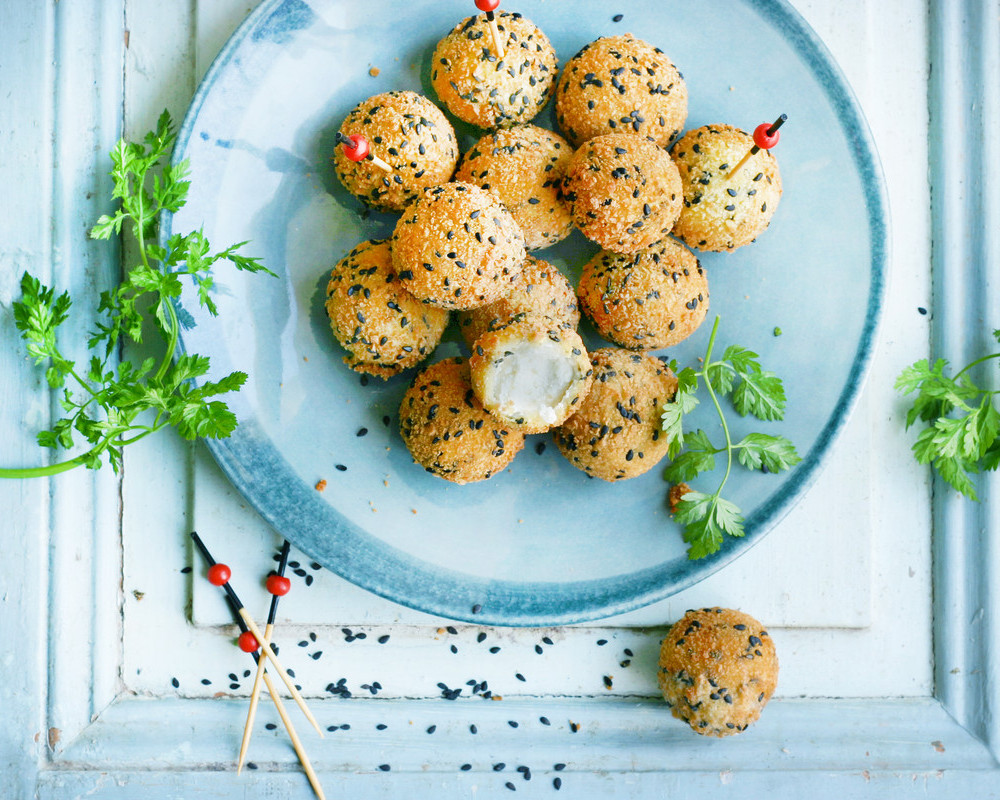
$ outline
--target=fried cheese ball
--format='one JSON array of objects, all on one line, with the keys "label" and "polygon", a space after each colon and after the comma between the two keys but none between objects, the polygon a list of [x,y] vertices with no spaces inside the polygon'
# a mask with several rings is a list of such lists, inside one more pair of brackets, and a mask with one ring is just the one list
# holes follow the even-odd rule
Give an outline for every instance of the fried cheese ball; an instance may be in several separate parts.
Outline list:
[{"label": "fried cheese ball", "polygon": [[325,307],[334,336],[348,353],[343,359],[353,370],[387,379],[425,359],[436,347],[448,322],[448,311],[425,305],[405,290],[392,271],[388,240],[361,242],[334,267],[327,286]]},{"label": "fried cheese ball", "polygon": [[689,337],[704,320],[709,306],[708,278],[695,255],[682,244],[668,238],[641,250],[632,257],[603,251],[597,254],[583,267],[578,290],[581,309],[602,337],[622,347],[634,350],[652,350],[671,346]]},{"label": "fried cheese ball", "polygon": [[639,476],[655,466],[667,453],[670,438],[661,430],[661,406],[675,396],[678,380],[665,365],[651,356],[614,348],[592,351],[593,381],[591,389],[574,415],[554,431],[554,439],[560,451],[573,465],[590,475],[610,482]]},{"label": "fried cheese ball", "polygon": [[404,396],[399,410],[401,435],[415,462],[431,473],[458,484],[484,480],[503,470],[524,446],[524,435],[516,428],[489,414],[476,397],[471,385],[469,367],[465,358],[450,358],[427,367],[417,374]]},{"label": "fried cheese ball", "polygon": [[603,37],[585,46],[567,62],[560,77],[556,94],[557,123],[567,138],[577,146],[595,136],[627,130],[665,146],[682,130],[687,116],[688,93],[683,77],[661,50],[627,33],[619,36]]},{"label": "fried cheese ball", "polygon": [[431,82],[441,102],[459,119],[481,128],[507,127],[530,121],[547,103],[554,89],[557,72],[557,61],[554,49],[545,34],[521,14],[498,11],[495,16],[504,49],[504,57],[498,60],[495,54],[490,25],[482,14],[463,20],[439,42],[433,54]]},{"label": "fried cheese ball", "polygon": [[745,613],[723,608],[706,608],[699,610],[689,610],[670,630],[660,646],[658,683],[674,717],[688,723],[695,732],[705,735],[723,737],[741,732],[757,719],[776,689],[779,666],[774,644],[761,623]]},{"label": "fried cheese ball", "polygon": [[470,184],[453,182],[426,189],[410,205],[395,226],[391,248],[393,268],[406,289],[428,304],[451,309],[471,308],[495,301],[507,293],[513,280],[521,270],[525,257],[523,234],[507,210],[488,192]]},{"label": "fried cheese ball", "polygon": [[471,379],[474,391],[488,412],[505,421],[517,425],[523,433],[540,433],[562,423],[571,415],[590,389],[593,371],[583,341],[573,328],[540,317],[529,317],[484,334],[476,341],[470,361]]},{"label": "fried cheese ball", "polygon": [[513,321],[530,315],[549,318],[556,324],[568,325],[574,329],[579,325],[580,315],[576,296],[569,282],[556,267],[532,255],[528,255],[521,271],[515,278],[508,293],[499,300],[471,310],[462,311],[457,314],[459,329],[465,341],[471,350],[479,337],[488,330],[494,330]]},{"label": "fried cheese ball", "polygon": [[411,91],[393,91],[371,97],[359,104],[348,114],[339,130],[346,135],[362,134],[368,139],[373,153],[393,167],[392,173],[386,173],[372,165],[371,161],[354,162],[347,158],[342,145],[334,149],[333,161],[337,176],[346,189],[368,205],[383,211],[399,211],[424,188],[451,180],[457,163],[459,152],[453,127],[438,107],[425,97]]},{"label": "fried cheese ball", "polygon": [[535,250],[555,244],[568,236],[572,230],[572,221],[568,209],[561,196],[561,183],[573,150],[566,140],[553,132],[531,125],[523,125],[485,135],[461,159],[455,179],[480,186],[494,194],[508,209],[524,233],[526,250]]},{"label": "fried cheese ball", "polygon": [[749,244],[768,227],[778,205],[782,192],[782,184],[777,162],[768,150],[760,150],[750,158],[734,176],[729,173],[755,144],[750,134],[728,125],[709,125],[689,131],[671,148],[683,185],[683,205],[673,233],[691,247],[709,251],[727,251]]},{"label": "fried cheese ball", "polygon": [[562,194],[568,203],[574,223],[586,236],[608,250],[620,253],[633,253],[666,237],[674,226],[681,209],[682,195],[680,175],[669,154],[651,142],[633,134],[609,134],[590,139],[575,152],[567,168]]}]

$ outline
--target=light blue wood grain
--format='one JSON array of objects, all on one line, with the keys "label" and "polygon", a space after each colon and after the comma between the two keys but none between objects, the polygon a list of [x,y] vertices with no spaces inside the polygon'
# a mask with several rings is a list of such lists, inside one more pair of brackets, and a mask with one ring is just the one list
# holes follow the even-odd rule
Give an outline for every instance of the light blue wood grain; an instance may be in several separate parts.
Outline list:
[{"label": "light blue wood grain", "polygon": [[[850,798],[994,798],[1000,796],[998,635],[997,486],[995,477],[981,484],[989,505],[972,506],[938,485],[935,500],[935,571],[936,701],[782,701],[769,706],[764,723],[733,741],[706,741],[689,735],[655,703],[564,701],[551,729],[533,728],[525,739],[505,732],[506,719],[536,720],[540,703],[415,701],[394,706],[373,701],[316,703],[322,720],[352,716],[352,729],[309,741],[330,797],[367,798],[510,797],[505,780],[533,795],[551,796],[552,764],[566,756],[563,796],[590,798],[703,797]],[[74,582],[49,595],[50,488],[58,504],[74,501],[55,482],[0,483],[0,543],[10,564],[0,585],[0,640],[13,647],[0,654],[0,793],[5,798],[109,798],[310,797],[284,737],[257,734],[253,752],[260,768],[237,779],[230,771],[242,707],[236,701],[120,700],[102,709],[115,668],[99,651],[115,640],[106,617],[94,620],[93,653],[45,644],[46,630],[63,631],[53,614],[72,605]],[[23,189],[30,203],[7,203],[0,225],[0,457],[20,464],[38,456],[31,433],[46,422],[49,396],[15,346],[10,309],[21,268],[52,279],[53,242],[64,243],[57,277],[87,298],[108,277],[106,264],[80,235],[99,210],[86,196],[84,175],[96,180],[116,131],[115,103],[120,3],[65,1],[57,5],[0,3],[0,73],[5,91],[0,109],[0,182]],[[981,135],[998,123],[997,0],[933,0],[931,115],[935,285],[933,353],[960,362],[982,351],[997,314],[997,139]],[[86,518],[60,510],[53,540],[72,531],[88,560],[75,580],[102,581],[118,543]],[[45,732],[54,723],[48,687],[63,682],[105,682],[81,703],[64,692],[74,721],[90,707],[98,717],[77,736],[68,731],[50,759]],[[104,521],[117,496],[113,481],[95,484],[88,511]],[[381,746],[372,729],[376,718],[392,713],[393,735]],[[469,747],[469,713],[495,733]],[[455,769],[463,751],[475,754],[476,765],[467,775]],[[433,736],[403,727],[410,720],[440,726]],[[67,157],[55,189],[53,165],[56,151]],[[518,763],[532,766],[531,783],[512,771]],[[585,724],[575,736],[564,729],[571,717]],[[491,770],[494,757],[509,765],[499,776]],[[60,71],[81,68],[79,83]],[[378,772],[380,762],[394,765],[390,773]],[[84,136],[79,148],[64,137]]]},{"label": "light blue wood grain", "polygon": [[[930,357],[949,359],[955,369],[997,348],[989,333],[1000,326],[997,278],[1000,267],[1000,205],[1000,150],[996,140],[1000,119],[1000,40],[996,3],[937,1],[932,3],[931,29],[930,140],[932,196],[934,314]],[[1000,484],[995,474],[985,474],[976,481],[983,504],[968,501],[938,479],[934,486],[934,609],[936,644],[935,682],[939,698],[960,723],[988,743],[995,756],[1000,756],[1000,558],[998,507]],[[984,370],[973,377],[998,389],[995,367],[991,376]]]},{"label": "light blue wood grain", "polygon": [[[7,196],[0,219],[0,335],[4,344],[0,349],[0,465],[38,464],[39,454],[31,432],[48,421],[48,392],[41,388],[40,375],[25,358],[15,336],[11,303],[18,295],[19,276],[28,268],[48,280],[51,249],[49,218],[51,208],[52,152],[48,133],[51,129],[52,55],[52,18],[47,4],[0,4],[0,88],[0,182]],[[0,656],[0,707],[4,723],[0,728],[0,772],[6,793],[15,798],[33,796],[37,763],[45,749],[46,642],[47,486],[42,482],[17,482],[0,482],[0,507],[6,520],[0,527],[0,545],[12,566],[0,586],[0,640],[16,644],[17,656],[9,649]],[[14,187],[27,188],[28,203],[10,202]]]}]

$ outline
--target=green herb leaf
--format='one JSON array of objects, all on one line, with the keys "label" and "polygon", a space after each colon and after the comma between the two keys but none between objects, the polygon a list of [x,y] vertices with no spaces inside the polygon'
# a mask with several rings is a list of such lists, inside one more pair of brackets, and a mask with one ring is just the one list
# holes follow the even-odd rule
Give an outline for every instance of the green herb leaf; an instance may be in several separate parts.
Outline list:
[{"label": "green herb leaf", "polygon": [[[726,348],[721,361],[712,361],[712,355],[719,324],[718,316],[715,321],[700,371],[688,368],[678,373],[678,391],[673,401],[663,405],[662,428],[672,438],[668,454],[672,461],[665,469],[663,478],[673,484],[685,486],[701,474],[716,469],[716,456],[725,456],[725,473],[715,492],[708,494],[688,488],[676,505],[675,520],[684,527],[684,540],[689,543],[689,559],[702,558],[719,551],[726,535],[737,537],[744,535],[744,522],[740,508],[721,496],[735,459],[746,468],[757,471],[780,472],[791,468],[802,461],[792,442],[785,437],[753,432],[734,445],[719,399],[730,394],[734,409],[742,416],[750,414],[767,421],[782,419],[785,409],[785,397],[782,383],[774,374],[763,370],[755,352],[738,344]],[[725,446],[715,447],[704,430],[683,434],[683,416],[696,407],[699,378],[704,378],[706,390],[719,417],[725,440]],[[676,371],[676,364],[672,362],[671,369]]]},{"label": "green herb leaf", "polygon": [[744,437],[738,444],[734,445],[739,462],[749,469],[757,470],[762,468],[773,473],[784,471],[801,462],[800,458],[792,442],[785,437],[760,433],[751,433]]},{"label": "green herb leaf", "polygon": [[[127,270],[119,286],[101,295],[96,326],[87,341],[91,353],[85,375],[77,375],[74,362],[61,354],[57,343],[59,326],[67,319],[71,303],[68,294],[59,295],[26,272],[21,280],[21,298],[14,305],[15,322],[31,356],[38,364],[47,363],[45,377],[53,388],[62,388],[60,404],[66,415],[36,437],[40,446],[71,450],[77,433],[91,448],[71,459],[45,467],[0,469],[0,477],[30,477],[54,474],[80,466],[98,469],[104,456],[116,472],[120,467],[123,447],[171,424],[185,438],[230,436],[238,422],[223,400],[212,399],[241,389],[248,376],[238,371],[195,387],[192,382],[210,374],[209,358],[196,354],[183,354],[173,361],[179,338],[183,279],[194,282],[200,303],[215,315],[213,266],[219,261],[227,261],[238,270],[272,274],[258,259],[240,253],[246,241],[215,252],[202,231],[173,235],[165,248],[156,242],[157,220],[162,211],[175,212],[183,206],[189,190],[187,162],[167,163],[176,136],[168,113],[163,113],[154,129],[139,142],[119,141],[111,152],[112,197],[121,203],[114,213],[100,216],[89,235],[105,240],[129,230],[136,240],[140,261]],[[140,344],[151,319],[167,345],[161,359],[148,358],[137,366],[124,359],[116,368],[108,365],[123,337]]]},{"label": "green herb leaf", "polygon": [[[917,463],[928,464],[950,485],[971,500],[978,501],[973,476],[982,470],[995,470],[1000,462],[1000,415],[994,403],[995,392],[982,389],[974,383],[968,373],[975,367],[989,360],[1000,358],[1000,353],[987,355],[972,362],[952,377],[947,374],[949,363],[946,359],[937,359],[932,363],[927,359],[920,360],[902,370],[895,382],[895,389],[903,395],[915,395],[904,419],[907,429],[918,422],[927,423],[919,432],[912,448]],[[993,331],[1000,342],[999,331]]]}]

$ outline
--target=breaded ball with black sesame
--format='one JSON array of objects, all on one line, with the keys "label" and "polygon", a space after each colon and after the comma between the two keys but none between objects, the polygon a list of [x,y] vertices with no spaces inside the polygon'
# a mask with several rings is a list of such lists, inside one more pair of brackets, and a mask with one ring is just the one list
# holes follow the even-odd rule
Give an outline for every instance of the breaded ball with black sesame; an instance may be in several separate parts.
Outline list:
[{"label": "breaded ball with black sesame", "polygon": [[671,346],[689,337],[704,320],[709,306],[708,277],[693,253],[680,242],[667,238],[642,250],[632,256],[601,251],[583,267],[578,290],[581,309],[602,337],[622,347],[635,350],[652,350]]},{"label": "breaded ball with black sesame", "polygon": [[499,300],[474,309],[458,312],[457,317],[460,332],[470,349],[481,335],[488,330],[494,330],[515,320],[530,316],[538,316],[550,319],[555,323],[576,329],[580,319],[577,297],[565,276],[553,265],[532,255],[528,255],[521,271],[515,278],[508,293]]},{"label": "breaded ball with black sesame", "polygon": [[546,104],[554,89],[557,72],[557,61],[554,49],[545,34],[521,14],[497,11],[495,17],[504,48],[504,58],[497,60],[489,24],[482,14],[463,20],[438,43],[433,55],[431,71],[432,84],[441,102],[459,119],[481,128],[507,127],[530,121]]},{"label": "breaded ball with black sesame", "polygon": [[782,184],[777,161],[768,150],[760,150],[747,161],[734,176],[731,171],[755,144],[750,134],[728,125],[710,125],[689,131],[671,149],[679,171],[683,188],[683,205],[673,233],[691,247],[709,251],[727,251],[749,244],[768,227],[782,195]]},{"label": "breaded ball with black sesame", "polygon": [[559,451],[575,466],[590,475],[608,481],[616,481],[641,475],[656,465],[667,453],[670,438],[661,430],[661,406],[675,396],[678,380],[665,365],[651,356],[615,348],[604,348],[592,352],[593,382],[591,389],[575,414],[553,432]]},{"label": "breaded ball with black sesame", "polygon": [[454,483],[463,484],[487,479],[503,470],[524,446],[524,436],[515,426],[506,424],[486,411],[472,390],[468,362],[462,358],[451,358],[428,366],[417,374],[404,396],[399,410],[401,435],[415,462],[430,472]]},{"label": "breaded ball with black sesame", "polygon": [[663,51],[627,33],[619,36],[603,37],[585,46],[567,62],[560,77],[556,94],[556,111],[559,127],[569,140],[578,146],[592,137],[625,130],[650,139],[665,147],[683,128],[687,116],[688,94],[683,77]]},{"label": "breaded ball with black sesame", "polygon": [[720,737],[741,732],[757,719],[776,688],[779,668],[774,643],[759,621],[742,612],[719,608],[705,608],[700,610],[689,610],[670,630],[662,643],[659,661],[658,681],[664,697],[674,716],[688,723],[696,733]]},{"label": "breaded ball with black sesame", "polygon": [[486,410],[503,420],[516,425],[525,433],[540,433],[564,422],[574,411],[590,389],[592,369],[584,343],[572,327],[556,324],[551,320],[539,317],[528,317],[482,335],[475,343],[470,363],[472,386]]},{"label": "breaded ball with black sesame", "polygon": [[679,173],[668,153],[651,142],[633,134],[609,134],[590,139],[575,152],[569,163],[564,180],[563,195],[569,206],[574,223],[586,236],[608,250],[620,253],[633,253],[666,237],[676,222],[681,209],[682,193]]},{"label": "breaded ball with black sesame", "polygon": [[522,232],[509,213],[494,196],[476,186],[459,182],[452,182],[424,190],[411,204],[397,223],[392,238],[392,263],[404,287],[426,303],[444,308],[459,309],[471,308],[495,301],[506,294],[513,280],[520,271],[526,256]]},{"label": "breaded ball with black sesame", "polygon": [[454,179],[477,185],[491,192],[506,206],[524,233],[526,250],[535,250],[550,246],[567,237],[572,232],[572,221],[568,209],[561,196],[561,183],[574,149],[559,135],[533,125],[524,125],[484,135],[462,158]]},{"label": "breaded ball with black sesame", "polygon": [[372,96],[356,106],[347,116],[339,130],[346,135],[361,134],[368,139],[373,153],[393,167],[393,172],[387,173],[373,166],[370,160],[354,162],[347,158],[342,146],[335,147],[333,160],[337,176],[347,190],[375,209],[398,212],[423,189],[450,180],[456,167],[459,151],[452,125],[438,107],[425,97],[411,91],[394,91]]},{"label": "breaded ball with black sesame", "polygon": [[436,347],[448,322],[448,311],[424,304],[404,289],[391,268],[389,241],[370,240],[360,244],[347,254],[334,268],[327,286],[325,307],[333,334],[348,354],[343,360],[354,370],[387,379],[425,359]]}]

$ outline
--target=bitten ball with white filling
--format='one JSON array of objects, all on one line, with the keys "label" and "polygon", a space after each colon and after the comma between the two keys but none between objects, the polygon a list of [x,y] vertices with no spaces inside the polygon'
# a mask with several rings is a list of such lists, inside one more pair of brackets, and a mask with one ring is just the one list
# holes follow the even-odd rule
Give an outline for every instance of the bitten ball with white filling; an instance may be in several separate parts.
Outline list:
[{"label": "bitten ball with white filling", "polygon": [[622,347],[635,350],[652,350],[675,345],[692,334],[704,320],[709,306],[708,278],[694,254],[682,244],[672,239],[665,239],[630,256],[601,251],[583,267],[578,290],[581,309],[602,337]]},{"label": "bitten ball with white filling", "polygon": [[561,453],[575,466],[590,475],[608,481],[616,481],[641,475],[653,467],[668,453],[669,437],[661,430],[661,407],[676,395],[677,378],[664,364],[648,355],[615,348],[604,348],[592,352],[593,382],[591,389],[575,413],[554,431],[554,439]]},{"label": "bitten ball with white filling", "polygon": [[404,396],[399,409],[401,435],[415,462],[424,467],[426,471],[458,484],[463,484],[487,479],[506,468],[524,445],[524,435],[514,425],[506,424],[486,411],[473,391],[468,363],[464,358],[451,358],[428,366],[417,374]]},{"label": "bitten ball with white filling", "polygon": [[674,226],[681,210],[682,192],[678,170],[668,153],[651,142],[633,134],[610,134],[590,139],[576,151],[569,163],[563,185],[563,195],[569,206],[574,223],[586,236],[608,250],[620,253],[633,253],[666,237]]},{"label": "bitten ball with white filling", "polygon": [[708,251],[728,251],[749,244],[769,226],[782,194],[782,183],[777,162],[768,150],[760,150],[750,158],[734,176],[731,171],[754,145],[752,135],[728,125],[709,125],[689,131],[672,147],[672,153],[679,172],[683,189],[683,205],[673,233],[690,247]]},{"label": "bitten ball with white filling", "polygon": [[779,666],[774,643],[759,621],[744,613],[724,608],[705,608],[689,611],[672,627],[662,642],[659,660],[658,682],[673,716],[687,723],[697,733],[719,737],[740,733],[759,718],[761,711],[776,690]]},{"label": "bitten ball with white filling", "polygon": [[495,195],[510,212],[524,233],[526,250],[536,250],[555,244],[568,236],[572,230],[572,221],[568,209],[561,196],[561,186],[566,167],[573,153],[572,147],[559,135],[533,125],[524,125],[488,134],[480,139],[462,158],[454,179],[477,185]]},{"label": "bitten ball with white filling", "polygon": [[431,82],[441,102],[459,119],[482,128],[506,127],[530,121],[547,103],[555,87],[557,60],[553,46],[543,32],[521,14],[496,11],[495,16],[504,49],[504,56],[499,60],[495,54],[490,26],[485,16],[481,14],[463,20],[438,43],[432,58]]},{"label": "bitten ball with white filling", "polygon": [[343,146],[334,149],[333,162],[337,176],[346,189],[368,205],[380,210],[399,211],[424,188],[451,180],[460,153],[452,125],[438,107],[425,97],[411,91],[392,91],[370,97],[351,110],[340,127],[340,132],[348,136],[359,134],[368,139],[372,153],[393,167],[392,173],[384,172],[367,159],[357,162],[348,159]]},{"label": "bitten ball with white filling", "polygon": [[591,387],[592,369],[583,340],[572,328],[555,324],[551,320],[530,317],[483,334],[475,343],[470,363],[472,386],[487,411],[500,418],[516,425],[525,433],[540,433],[562,423],[572,414]]},{"label": "bitten ball with white filling", "polygon": [[459,182],[451,182],[424,190],[407,208],[395,227],[391,241],[392,263],[404,287],[426,303],[444,308],[459,309],[473,308],[499,299],[505,295],[524,262],[525,254],[523,234],[509,213],[494,196],[476,186]]},{"label": "bitten ball with white filling", "polygon": [[683,77],[662,50],[627,33],[619,36],[603,37],[586,45],[566,63],[561,74],[556,94],[557,123],[568,139],[576,145],[603,134],[627,131],[649,139],[664,147],[682,130],[687,116],[688,94]]},{"label": "bitten ball with white filling", "polygon": [[515,320],[530,316],[541,316],[552,320],[555,324],[566,325],[574,329],[579,325],[580,315],[576,296],[568,280],[554,265],[528,254],[521,271],[515,278],[509,290],[501,299],[474,309],[458,312],[457,317],[460,332],[471,350],[476,340],[488,330],[494,330]]},{"label": "bitten ball with white filling", "polygon": [[325,307],[333,335],[349,354],[342,360],[354,370],[387,379],[425,359],[437,347],[448,320],[447,310],[427,306],[404,289],[392,270],[388,241],[370,240],[359,244],[334,266],[327,286]]}]

